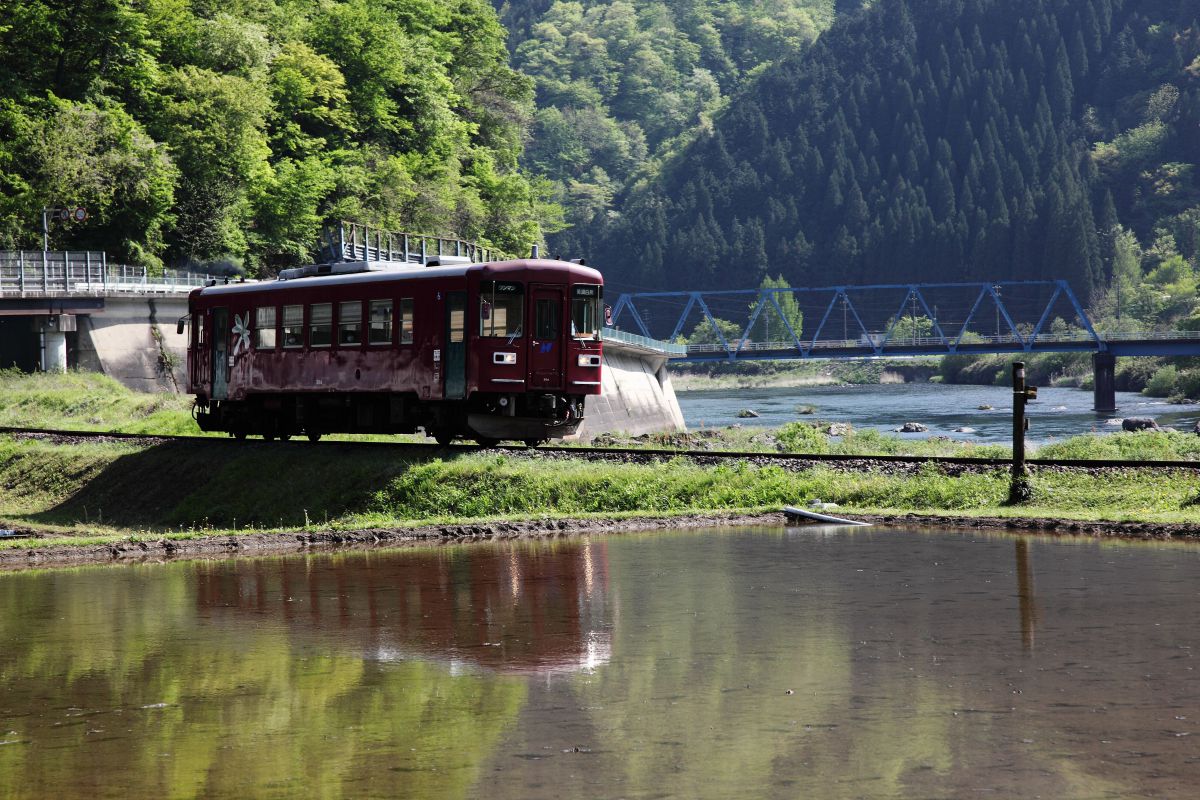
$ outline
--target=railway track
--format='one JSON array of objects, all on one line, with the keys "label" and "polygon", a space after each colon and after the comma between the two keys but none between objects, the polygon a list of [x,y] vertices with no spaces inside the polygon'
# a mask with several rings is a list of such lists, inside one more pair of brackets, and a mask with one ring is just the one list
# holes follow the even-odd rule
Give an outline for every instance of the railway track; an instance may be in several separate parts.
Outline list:
[{"label": "railway track", "polygon": [[[978,471],[1011,466],[1010,459],[945,456],[845,455],[654,448],[564,446],[543,445],[535,450],[521,445],[499,445],[488,449],[522,454],[632,461],[684,457],[704,463],[717,463],[725,461],[745,461],[803,466],[815,464],[849,467],[891,466],[918,467],[929,463],[965,471]],[[0,426],[0,434],[69,441],[102,441],[121,440],[154,442],[165,441],[214,443],[231,447],[267,444],[260,441],[254,443],[216,436],[121,433]],[[1200,473],[1200,461],[1141,461],[1102,459],[1031,459],[1026,460],[1030,467],[1103,470],[1137,468],[1186,470]],[[387,448],[409,452],[477,452],[484,448],[472,444],[454,444],[444,448],[434,443],[413,442],[326,440],[314,443],[303,439],[287,446],[310,448],[338,447],[365,448]],[[286,446],[282,441],[274,446]]]}]

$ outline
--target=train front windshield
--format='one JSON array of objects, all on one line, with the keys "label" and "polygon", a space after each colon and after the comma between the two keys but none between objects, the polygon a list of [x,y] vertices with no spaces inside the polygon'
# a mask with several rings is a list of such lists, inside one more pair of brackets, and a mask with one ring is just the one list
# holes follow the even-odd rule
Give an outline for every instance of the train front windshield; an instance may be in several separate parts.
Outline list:
[{"label": "train front windshield", "polygon": [[572,335],[577,338],[592,338],[598,335],[601,325],[601,318],[602,286],[594,285],[577,285],[573,287],[571,307]]}]

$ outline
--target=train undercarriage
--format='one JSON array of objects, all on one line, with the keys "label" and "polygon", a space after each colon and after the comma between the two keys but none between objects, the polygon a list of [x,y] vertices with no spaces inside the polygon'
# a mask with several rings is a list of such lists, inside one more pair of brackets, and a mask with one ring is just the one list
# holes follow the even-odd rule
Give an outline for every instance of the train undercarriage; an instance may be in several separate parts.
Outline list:
[{"label": "train undercarriage", "polygon": [[330,433],[412,434],[421,431],[444,446],[457,439],[471,439],[486,447],[504,440],[519,440],[531,446],[576,433],[584,417],[584,396],[549,392],[525,394],[476,393],[462,401],[424,401],[414,393],[357,393],[253,394],[242,400],[210,400],[198,396],[192,413],[202,431],[225,431],[236,438],[259,435],[268,440],[305,436],[313,442]]}]

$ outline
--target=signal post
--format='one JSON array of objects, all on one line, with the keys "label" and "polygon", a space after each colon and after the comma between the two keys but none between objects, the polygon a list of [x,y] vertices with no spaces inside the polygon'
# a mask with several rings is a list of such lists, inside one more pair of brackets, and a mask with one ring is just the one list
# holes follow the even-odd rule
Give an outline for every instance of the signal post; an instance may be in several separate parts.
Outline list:
[{"label": "signal post", "polygon": [[1029,501],[1032,497],[1032,488],[1029,482],[1029,472],[1026,464],[1025,447],[1025,433],[1029,426],[1025,411],[1026,402],[1037,399],[1037,388],[1025,384],[1025,362],[1013,362],[1013,436],[1012,440],[1013,456],[1009,497],[1009,503],[1014,504]]}]

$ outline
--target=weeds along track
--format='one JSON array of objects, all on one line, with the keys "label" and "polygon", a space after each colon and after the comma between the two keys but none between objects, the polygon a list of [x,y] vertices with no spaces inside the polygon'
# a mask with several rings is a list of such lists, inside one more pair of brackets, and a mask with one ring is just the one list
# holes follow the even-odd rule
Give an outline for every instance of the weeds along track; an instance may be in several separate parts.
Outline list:
[{"label": "weeds along track", "polygon": [[[319,451],[324,448],[387,448],[411,456],[497,452],[520,458],[556,459],[586,459],[622,463],[642,463],[683,457],[702,465],[745,463],[762,466],[777,465],[792,471],[819,465],[844,471],[869,470],[900,473],[916,471],[927,465],[936,465],[941,472],[950,475],[988,471],[1011,466],[1009,459],[936,456],[869,455],[845,455],[638,448],[568,446],[545,445],[534,449],[519,445],[503,445],[487,448],[472,444],[455,444],[444,448],[434,443],[327,440],[314,443],[304,439],[288,441],[236,440],[230,437],[169,435],[47,429],[0,426],[0,435],[70,444],[90,442],[191,442],[231,448],[266,447]],[[1031,459],[1026,461],[1035,471],[1056,469],[1094,471],[1142,469],[1183,470],[1200,473],[1200,461],[1150,461],[1082,459]]]}]

